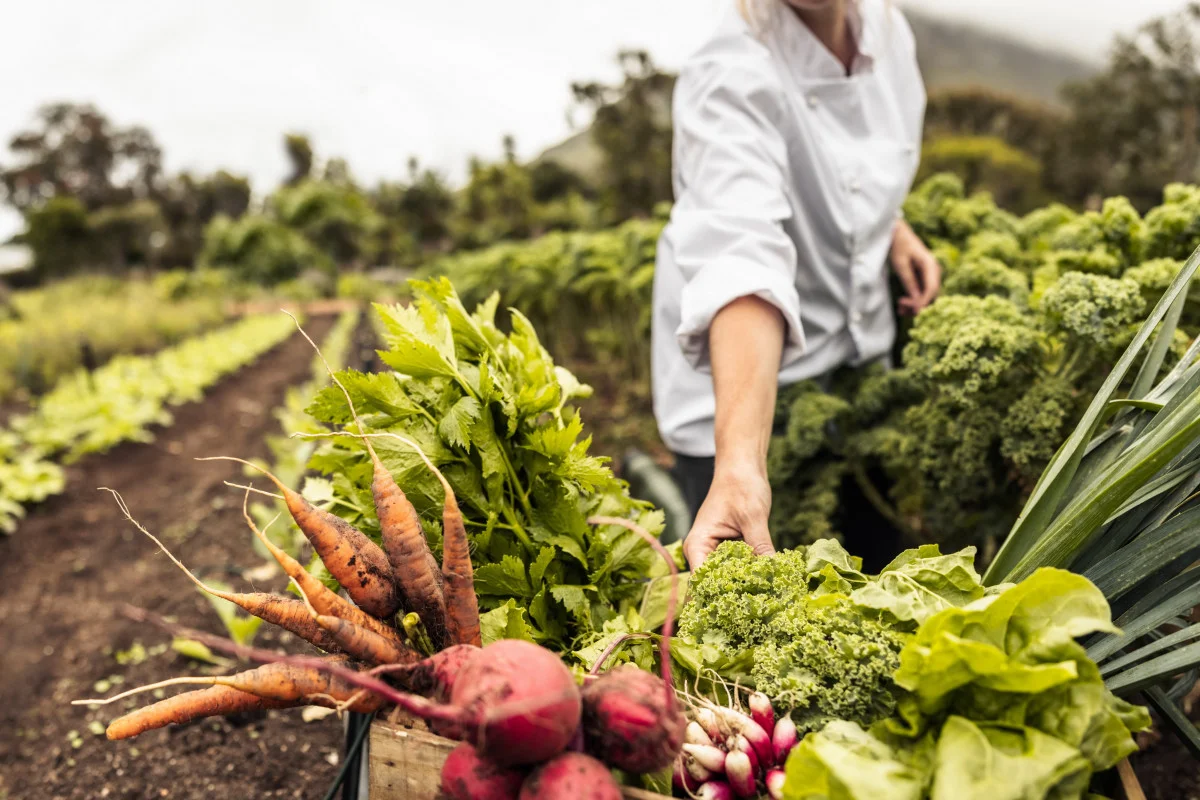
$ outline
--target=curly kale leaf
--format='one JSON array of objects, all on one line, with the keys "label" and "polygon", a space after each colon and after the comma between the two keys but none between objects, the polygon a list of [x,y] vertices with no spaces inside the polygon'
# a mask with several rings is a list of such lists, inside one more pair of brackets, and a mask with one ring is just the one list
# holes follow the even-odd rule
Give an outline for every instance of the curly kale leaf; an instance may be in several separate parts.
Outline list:
[{"label": "curly kale leaf", "polygon": [[1007,266],[1001,261],[991,257],[973,256],[955,268],[947,270],[943,286],[943,294],[982,297],[994,295],[1007,299],[1020,306],[1028,305],[1029,293],[1029,283],[1025,274]]},{"label": "curly kale leaf", "polygon": [[866,582],[856,565],[837,544],[825,541],[811,547],[781,552],[769,558],[758,557],[742,542],[724,544],[692,574],[689,584],[689,600],[680,617],[680,635],[704,645],[714,646],[731,659],[743,651],[753,651],[752,680],[756,688],[795,710],[794,715],[801,730],[813,730],[829,719],[849,719],[868,724],[889,714],[894,706],[891,674],[899,665],[898,654],[908,636],[890,628],[874,614],[866,614],[844,594],[825,589],[826,582],[846,591]]},{"label": "curly kale leaf", "polygon": [[1135,281],[1076,272],[1066,272],[1041,298],[1040,309],[1046,326],[1052,334],[1061,337],[1071,345],[1108,352],[1117,344],[1119,335],[1140,319],[1144,304],[1139,285]]}]

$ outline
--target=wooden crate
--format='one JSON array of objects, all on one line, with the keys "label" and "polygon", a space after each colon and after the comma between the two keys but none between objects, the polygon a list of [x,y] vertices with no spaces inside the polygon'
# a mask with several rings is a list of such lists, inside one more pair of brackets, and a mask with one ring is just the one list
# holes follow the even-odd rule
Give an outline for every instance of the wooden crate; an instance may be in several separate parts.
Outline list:
[{"label": "wooden crate", "polygon": [[[436,800],[442,765],[457,742],[432,734],[419,725],[409,726],[379,720],[372,725],[368,747],[370,800]],[[630,800],[672,800],[666,796],[627,787],[622,793]]]}]

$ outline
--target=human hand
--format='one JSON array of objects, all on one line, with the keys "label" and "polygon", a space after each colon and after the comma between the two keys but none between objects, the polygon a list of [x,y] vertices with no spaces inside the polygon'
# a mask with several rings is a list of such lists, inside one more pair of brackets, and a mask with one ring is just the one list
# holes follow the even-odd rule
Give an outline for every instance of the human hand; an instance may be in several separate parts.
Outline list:
[{"label": "human hand", "polygon": [[900,221],[896,227],[891,249],[891,264],[907,294],[898,301],[900,313],[914,315],[929,305],[937,296],[941,283],[941,265],[907,223]]},{"label": "human hand", "polygon": [[775,552],[768,526],[768,520],[771,503],[771,492],[764,465],[717,467],[711,487],[683,544],[683,551],[691,569],[695,569],[725,540],[744,540],[759,555],[769,555]]}]

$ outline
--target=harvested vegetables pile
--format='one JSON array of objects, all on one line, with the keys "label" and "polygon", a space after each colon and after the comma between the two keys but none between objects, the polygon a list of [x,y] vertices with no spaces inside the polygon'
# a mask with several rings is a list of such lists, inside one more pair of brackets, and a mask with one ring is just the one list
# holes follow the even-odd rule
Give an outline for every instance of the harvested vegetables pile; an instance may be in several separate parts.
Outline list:
[{"label": "harvested vegetables pile", "polygon": [[[115,719],[106,729],[109,739],[126,739],[156,728],[221,714],[313,704],[368,714],[393,705],[428,722],[434,731],[464,741],[444,768],[442,789],[451,798],[508,797],[515,799],[573,796],[609,800],[621,797],[611,768],[633,773],[669,769],[682,744],[684,720],[670,680],[669,623],[663,635],[663,681],[639,669],[619,669],[591,677],[581,691],[572,672],[554,652],[527,641],[503,638],[484,647],[468,535],[453,487],[415,441],[390,433],[358,434],[372,465],[371,496],[380,536],[379,544],[339,517],[317,507],[269,473],[290,514],[345,597],[331,589],[265,536],[246,509],[246,521],[292,582],[301,599],[263,593],[236,593],[210,588],[178,564],[198,586],[264,620],[278,625],[328,654],[322,657],[290,655],[246,647],[198,632],[186,632],[201,643],[264,663],[255,669],[224,677],[176,678],[104,699],[75,702],[95,706],[173,685],[204,684],[208,687],[173,696]],[[373,437],[396,441],[412,449],[442,488],[440,568],[429,545],[418,512],[375,452]],[[673,563],[651,534],[625,518],[595,517],[584,524],[620,528],[649,549],[656,546]],[[335,380],[357,429],[362,430],[351,395]],[[122,512],[132,521],[129,511],[117,495]]]},{"label": "harvested vegetables pile", "polygon": [[[1115,697],[1105,686],[1098,668],[1075,638],[1115,630],[1105,598],[1087,579],[1062,570],[1042,568],[1021,583],[985,588],[973,567],[973,549],[942,556],[932,545],[902,554],[878,575],[865,575],[836,542],[825,540],[768,558],[755,557],[745,544],[726,543],[693,575],[676,651],[707,654],[710,662],[698,674],[711,671],[764,692],[775,706],[788,710],[786,740],[805,736],[786,765],[787,777],[776,796],[792,800],[938,798],[990,798],[1002,786],[1009,797],[1080,797],[1093,773],[1111,768],[1137,748],[1130,733],[1150,727],[1147,711]],[[720,760],[702,750],[708,770]]]}]

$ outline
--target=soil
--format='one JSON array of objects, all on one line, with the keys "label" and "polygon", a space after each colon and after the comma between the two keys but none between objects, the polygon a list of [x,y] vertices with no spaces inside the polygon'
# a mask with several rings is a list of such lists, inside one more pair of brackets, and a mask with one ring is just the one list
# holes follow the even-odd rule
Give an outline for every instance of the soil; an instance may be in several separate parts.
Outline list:
[{"label": "soil", "polygon": [[[115,693],[100,680],[126,687],[214,670],[169,650],[166,634],[130,621],[119,612],[126,602],[177,618],[183,625],[224,633],[211,605],[153,545],[122,518],[111,495],[95,490],[103,485],[120,491],[135,517],[199,575],[245,590],[252,588],[242,570],[263,566],[240,514],[241,496],[221,481],[242,478],[236,465],[195,462],[194,457],[221,454],[265,458],[264,436],[277,430],[272,411],[283,400],[285,389],[308,378],[312,352],[302,338],[297,335],[214,388],[202,402],[174,409],[175,422],[148,445],[129,443],[68,468],[68,492],[33,509],[16,534],[0,544],[0,799],[278,798],[321,797],[333,780],[343,751],[343,723],[335,717],[305,723],[299,710],[272,711],[233,719],[215,718],[149,732],[131,741],[108,742],[102,727],[126,710],[153,701],[147,696],[96,709],[69,705],[72,699]],[[307,648],[287,634],[262,627],[255,644]],[[330,317],[310,317],[309,332],[319,341],[333,323]],[[257,589],[279,589],[277,578]]]}]

